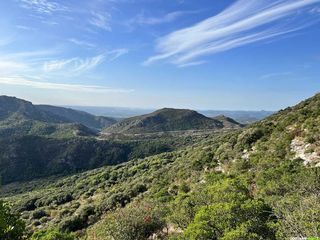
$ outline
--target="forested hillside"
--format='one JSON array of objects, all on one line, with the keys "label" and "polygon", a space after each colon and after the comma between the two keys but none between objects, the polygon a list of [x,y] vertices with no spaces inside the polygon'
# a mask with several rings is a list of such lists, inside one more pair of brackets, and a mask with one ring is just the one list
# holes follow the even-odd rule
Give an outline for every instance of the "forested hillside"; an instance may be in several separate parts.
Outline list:
[{"label": "forested hillside", "polygon": [[0,96],[0,138],[18,137],[27,135],[44,136],[58,138],[82,136],[93,136],[97,133],[99,129],[106,127],[116,122],[114,119],[110,118],[94,116],[83,112],[65,108],[42,105],[40,106],[34,105],[30,102],[13,97],[4,96]]},{"label": "forested hillside", "polygon": [[195,130],[220,129],[227,127],[238,128],[242,126],[235,121],[225,118],[221,121],[215,118],[208,118],[203,115],[191,110],[183,109],[179,109],[165,108],[156,111],[152,113],[140,116],[125,119],[105,129],[104,133],[114,133],[137,134],[146,133],[163,132],[172,131]]},{"label": "forested hillside", "polygon": [[3,184],[18,181],[23,181],[30,180],[41,177],[45,177],[57,175],[66,175],[108,165],[114,165],[125,162],[131,159],[141,158],[152,155],[175,150],[183,146],[191,144],[199,138],[197,137],[164,137],[152,139],[142,139],[134,141],[130,140],[100,140],[93,138],[82,137],[72,138],[50,138],[38,136],[24,136],[20,137],[5,139],[0,139],[0,175]]},{"label": "forested hillside", "polygon": [[224,133],[214,133],[198,140],[190,146],[183,146],[177,150],[134,160],[114,166],[105,167],[63,178],[42,180],[17,185],[13,184],[4,186],[1,195],[4,199],[12,204],[14,211],[21,213],[31,232],[43,230],[33,236],[50,234],[54,231],[62,232],[70,238],[91,239],[197,239],[221,239],[225,240],[242,239],[290,239],[294,237],[320,237],[320,174],[318,169],[320,158],[319,154],[320,138],[320,95],[316,95],[292,108],[288,108],[266,119],[244,128]]},{"label": "forested hillside", "polygon": [[95,129],[100,129],[105,128],[117,122],[115,119],[109,117],[95,116],[82,111],[80,111],[68,108],[59,107],[47,105],[37,105],[37,108],[55,115],[60,116],[68,121],[82,124],[88,127]]}]

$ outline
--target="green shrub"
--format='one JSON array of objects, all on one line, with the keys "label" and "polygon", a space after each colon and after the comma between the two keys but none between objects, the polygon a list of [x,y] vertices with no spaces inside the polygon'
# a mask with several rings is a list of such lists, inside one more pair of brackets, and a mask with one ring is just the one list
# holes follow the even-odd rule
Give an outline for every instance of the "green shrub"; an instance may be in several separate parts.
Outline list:
[{"label": "green shrub", "polygon": [[163,216],[164,212],[157,207],[152,204],[144,203],[140,203],[136,203],[123,209],[119,209],[114,212],[107,215],[103,222],[99,224],[99,226],[93,229],[89,232],[88,236],[94,235],[100,240],[105,240],[116,239],[127,240],[148,239],[152,234],[157,232],[163,229],[166,223],[163,220]]},{"label": "green shrub", "polygon": [[32,235],[31,240],[74,240],[76,239],[74,235],[72,234],[66,233],[62,233],[56,230],[44,230],[36,232]]},{"label": "green shrub", "polygon": [[274,239],[275,236],[273,231],[269,226],[273,221],[271,209],[261,200],[252,198],[248,189],[245,181],[239,178],[233,179],[227,178],[218,181],[214,183],[210,183],[202,190],[202,194],[197,192],[190,203],[189,199],[187,204],[183,204],[184,216],[188,211],[191,218],[195,212],[193,220],[187,227],[184,233],[184,238],[193,240],[212,239],[223,239],[227,240],[236,239]]},{"label": "green shrub", "polygon": [[45,210],[40,209],[42,210],[37,210],[32,213],[32,218],[35,219],[41,219],[43,217],[49,216],[48,215]]},{"label": "green shrub", "polygon": [[1,201],[0,202],[0,239],[3,240],[18,240],[25,239],[25,236],[26,232],[25,225],[23,221],[19,219],[17,215],[12,214],[8,206],[8,205]]}]

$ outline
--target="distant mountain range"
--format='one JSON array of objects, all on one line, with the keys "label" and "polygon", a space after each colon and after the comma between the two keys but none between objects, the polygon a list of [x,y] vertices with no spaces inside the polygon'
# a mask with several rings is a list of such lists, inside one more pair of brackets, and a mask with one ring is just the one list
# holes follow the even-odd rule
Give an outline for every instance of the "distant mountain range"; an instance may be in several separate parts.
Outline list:
[{"label": "distant mountain range", "polygon": [[[96,115],[107,116],[118,119],[123,119],[142,115],[152,113],[157,109],[146,109],[134,108],[116,107],[112,107],[78,106],[68,106],[68,108],[76,109],[90,113]],[[223,110],[198,110],[198,112],[208,117],[215,117],[221,115],[231,118],[242,124],[248,124],[260,120],[273,114],[273,111],[255,111]]]},{"label": "distant mountain range", "polygon": [[195,111],[186,109],[182,109],[164,108],[145,115],[138,116],[125,119],[118,122],[114,118],[108,117],[97,116],[78,110],[68,108],[46,105],[35,105],[27,101],[13,97],[4,96],[0,96],[0,136],[12,136],[16,135],[20,136],[27,135],[48,136],[71,135],[76,133],[87,136],[104,129],[104,132],[113,133],[144,133],[174,131],[211,129],[232,128],[241,127],[241,124],[230,118],[222,115],[212,118],[207,117]]},{"label": "distant mountain range", "polygon": [[142,157],[175,149],[179,145],[184,145],[183,140],[175,142],[170,139],[162,139],[162,143],[156,139],[150,141],[134,139],[134,141],[125,140],[120,142],[109,139],[96,138],[101,132],[142,134],[147,133],[174,131],[238,128],[242,125],[229,118],[222,116],[215,118],[209,118],[192,110],[164,108],[146,115],[125,119],[119,122],[112,118],[106,117],[98,117],[82,111],[67,108],[44,105],[35,105],[30,102],[13,97],[0,96],[0,174],[3,183],[26,180],[59,174],[69,174],[102,166],[116,164],[127,161],[132,158]]},{"label": "distant mountain range", "polygon": [[0,96],[0,137],[7,137],[27,135],[54,136],[90,135],[94,135],[98,130],[106,127],[116,122],[114,119],[105,117],[98,117],[81,111],[59,107],[40,105],[34,105],[30,102],[13,97],[4,96]]},{"label": "distant mountain range", "polygon": [[234,110],[236,111],[226,110],[201,110],[200,113],[205,115],[206,116],[213,117],[221,115],[223,115],[233,119],[240,123],[245,124],[249,124],[263,119],[273,114],[275,112],[271,111],[263,111],[265,110],[257,111],[242,111]]},{"label": "distant mountain range", "polygon": [[118,119],[123,119],[136,116],[147,114],[152,112],[156,110],[157,109],[147,109],[139,108],[119,107],[111,107],[105,106],[107,107],[91,106],[73,106],[69,105],[71,106],[61,106],[64,107],[70,108],[74,109],[87,112],[94,115],[105,116],[106,116]]},{"label": "distant mountain range", "polygon": [[109,127],[104,130],[105,133],[125,133],[134,134],[147,133],[160,132],[177,131],[192,130],[215,129],[221,129],[225,127],[232,128],[241,127],[241,124],[237,123],[235,120],[222,116],[218,118],[209,118],[195,111],[186,109],[181,109],[163,108],[152,113],[130,118],[125,119]]},{"label": "distant mountain range", "polygon": [[37,105],[36,107],[41,110],[45,112],[50,113],[56,116],[60,117],[66,121],[75,123],[79,123],[84,125],[90,128],[97,129],[102,129],[111,125],[115,123],[116,121],[114,118],[101,116],[96,116],[83,111],[75,110],[70,108],[66,108],[47,105]]}]

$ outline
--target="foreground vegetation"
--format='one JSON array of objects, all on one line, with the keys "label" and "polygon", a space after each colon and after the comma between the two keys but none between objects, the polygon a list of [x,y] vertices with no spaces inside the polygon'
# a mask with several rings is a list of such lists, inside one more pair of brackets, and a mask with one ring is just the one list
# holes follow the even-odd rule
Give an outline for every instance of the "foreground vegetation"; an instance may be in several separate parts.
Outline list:
[{"label": "foreground vegetation", "polygon": [[[66,177],[31,182],[19,186],[13,185],[3,186],[2,199],[10,203],[14,212],[20,214],[27,226],[27,235],[33,235],[30,239],[56,239],[50,236],[61,235],[60,239],[113,239],[136,240],[152,238],[157,239],[221,239],[225,240],[238,239],[289,239],[295,237],[315,239],[320,236],[320,173],[318,169],[320,140],[320,94],[292,108],[289,108],[244,129],[225,133],[206,136],[189,146],[185,145],[173,151],[133,160],[114,166],[108,166]],[[304,154],[299,153],[302,145]]]}]

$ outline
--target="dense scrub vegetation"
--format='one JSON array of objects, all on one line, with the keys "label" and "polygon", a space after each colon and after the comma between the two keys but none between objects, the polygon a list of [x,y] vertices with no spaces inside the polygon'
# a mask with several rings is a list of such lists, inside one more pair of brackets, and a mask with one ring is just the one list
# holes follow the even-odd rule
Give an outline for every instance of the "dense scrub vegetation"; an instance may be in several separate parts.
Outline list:
[{"label": "dense scrub vegetation", "polygon": [[[193,144],[171,152],[167,152],[141,159],[136,159],[113,166],[109,166],[58,179],[48,179],[46,183],[40,182],[24,183],[25,190],[15,186],[5,186],[2,192],[2,197],[13,205],[13,210],[19,213],[26,222],[28,231],[37,232],[40,228],[49,231],[58,231],[78,239],[121,239],[136,240],[152,238],[157,239],[190,239],[194,240],[213,239],[290,239],[295,237],[315,239],[320,236],[320,173],[318,169],[320,136],[319,124],[320,120],[320,94],[313,98],[303,102],[295,107],[286,109],[264,120],[242,130],[212,135],[197,141]],[[295,144],[298,140],[305,154],[301,154]],[[75,236],[69,235],[71,231]]]},{"label": "dense scrub vegetation", "polygon": [[8,119],[8,120],[0,122],[0,138],[3,139],[15,137],[28,136],[39,136],[55,138],[73,138],[79,136],[96,136],[97,132],[84,126],[80,124],[63,124],[47,123],[38,121],[30,120],[24,120]]},{"label": "dense scrub vegetation", "polygon": [[133,141],[131,140],[99,140],[92,138],[81,137],[75,138],[52,138],[36,136],[23,136],[4,139],[0,139],[0,174],[3,183],[9,183],[15,181],[22,181],[34,179],[40,177],[45,177],[55,175],[65,175],[99,167],[106,165],[113,165],[125,162],[131,159],[144,158],[144,157],[174,150],[184,145],[188,145],[195,141],[196,137],[167,137]]}]

